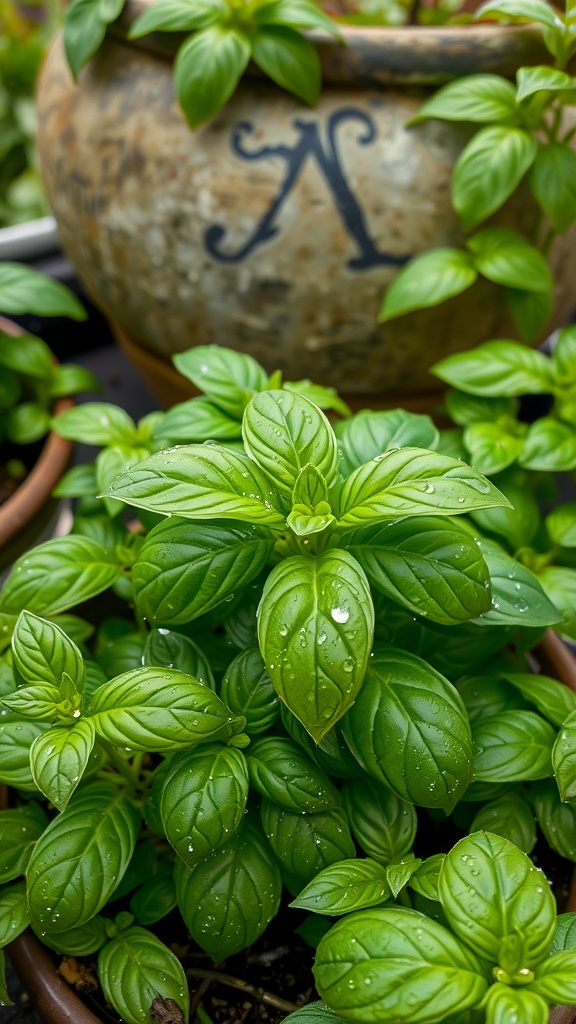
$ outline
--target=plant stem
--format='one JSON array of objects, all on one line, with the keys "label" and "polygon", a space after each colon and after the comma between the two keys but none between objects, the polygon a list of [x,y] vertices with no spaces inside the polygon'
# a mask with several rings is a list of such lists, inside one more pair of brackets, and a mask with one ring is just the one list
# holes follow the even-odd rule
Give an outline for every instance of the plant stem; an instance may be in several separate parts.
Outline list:
[{"label": "plant stem", "polygon": [[252,985],[236,977],[221,973],[219,971],[196,968],[188,968],[186,973],[191,976],[211,980],[242,991],[264,1003],[284,1012],[289,1013],[295,1012],[300,1007],[262,989]]},{"label": "plant stem", "polygon": [[196,1016],[200,1024],[213,1024],[212,1020],[203,1007],[201,1003],[197,1008],[196,1012]]},{"label": "plant stem", "polygon": [[129,783],[132,789],[139,789],[139,782],[138,773],[121,757],[110,743],[101,737],[98,737],[98,741],[106,752],[110,762],[118,773]]}]

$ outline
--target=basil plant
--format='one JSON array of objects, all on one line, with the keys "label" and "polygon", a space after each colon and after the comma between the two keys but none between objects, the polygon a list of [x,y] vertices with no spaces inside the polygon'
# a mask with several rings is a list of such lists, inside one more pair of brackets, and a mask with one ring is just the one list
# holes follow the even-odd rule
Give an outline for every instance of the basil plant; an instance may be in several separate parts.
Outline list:
[{"label": "basil plant", "polygon": [[[0,593],[0,781],[11,787],[11,805],[0,813],[0,946],[4,946],[28,925],[56,952],[97,957],[99,982],[107,1002],[130,1024],[148,1021],[155,998],[171,999],[188,1014],[188,987],[184,968],[153,930],[157,922],[177,911],[195,944],[217,963],[254,943],[279,911],[290,916],[317,949],[315,975],[322,1002],[299,1012],[328,1020],[391,1022],[546,1021],[550,1004],[575,1001],[572,915],[558,920],[547,878],[528,859],[539,837],[567,862],[576,862],[576,695],[554,679],[533,674],[530,652],[547,627],[563,617],[530,568],[479,524],[479,517],[511,515],[512,501],[482,474],[453,454],[429,417],[400,411],[349,413],[334,393],[305,381],[285,382],[240,353],[204,346],[176,359],[204,394],[136,425],[120,410],[99,402],[76,408],[54,421],[60,432],[104,446],[91,467],[70,473],[62,488],[79,495],[72,533],[37,546],[16,562]],[[334,428],[319,405],[341,415]]]}]

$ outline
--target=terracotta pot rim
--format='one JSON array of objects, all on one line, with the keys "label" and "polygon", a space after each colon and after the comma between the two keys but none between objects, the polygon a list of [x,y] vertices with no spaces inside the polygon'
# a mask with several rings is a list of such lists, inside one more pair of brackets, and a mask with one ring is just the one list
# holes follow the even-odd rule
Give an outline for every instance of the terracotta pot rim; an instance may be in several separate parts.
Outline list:
[{"label": "terracotta pot rim", "polygon": [[[21,981],[26,987],[32,1003],[42,1018],[49,1024],[102,1024],[101,1020],[89,1010],[73,989],[68,986],[57,972],[53,961],[48,952],[29,928],[5,948]],[[559,637],[549,628],[537,649],[547,670],[557,674],[561,681],[576,693],[576,659]],[[563,1024],[574,1024],[576,1017],[575,1007],[551,1007],[551,1021],[557,1020]],[[576,867],[571,880],[566,910],[576,910]]]},{"label": "terracotta pot rim", "polygon": [[[73,448],[73,442],[61,438],[52,431],[48,435],[38,459],[26,478],[11,497],[0,506],[0,548],[6,547],[17,538],[24,529],[29,526],[50,498],[53,490],[68,466]],[[23,336],[27,333],[12,321],[0,317],[0,330],[14,337]],[[68,397],[56,400],[53,411],[55,416],[74,406],[74,401]]]},{"label": "terracotta pot rim", "polygon": [[[306,33],[318,50],[325,84],[351,83],[364,84],[393,82],[413,84],[436,83],[478,71],[489,71],[513,76],[517,68],[525,64],[549,63],[550,57],[543,42],[540,28],[533,24],[503,26],[492,22],[452,26],[407,26],[395,27],[339,25],[345,45],[320,29]],[[121,16],[109,29],[109,33],[133,48],[150,52],[170,61],[187,33],[155,33],[135,40],[127,39],[128,30],[153,0],[128,0]],[[263,77],[252,63],[246,73],[250,76]]]}]

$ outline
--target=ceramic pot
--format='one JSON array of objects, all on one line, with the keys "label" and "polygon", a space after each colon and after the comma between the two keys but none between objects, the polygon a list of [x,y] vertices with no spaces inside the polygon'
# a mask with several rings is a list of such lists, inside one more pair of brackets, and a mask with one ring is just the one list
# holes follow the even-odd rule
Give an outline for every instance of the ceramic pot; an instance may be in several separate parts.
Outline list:
[{"label": "ceramic pot", "polygon": [[[61,503],[52,496],[52,492],[69,465],[73,447],[73,443],[51,432],[46,439],[39,458],[23,482],[9,499],[0,506],[0,573],[5,570],[28,548],[52,537],[61,509]],[[13,336],[26,334],[22,329],[10,321],[0,318],[0,330]],[[70,398],[61,398],[54,405],[54,415],[60,414],[75,404]]]},{"label": "ceramic pot", "polygon": [[[434,84],[456,76],[483,71],[512,76],[518,66],[547,60],[538,28],[487,25],[450,28],[344,28],[345,46],[312,33],[322,62],[324,87],[318,106],[310,110],[249,68],[232,100],[211,122],[192,133],[174,99],[172,61],[182,36],[161,34],[128,43],[125,31],[150,0],[128,0],[121,20],[109,31],[103,47],[73,83],[58,39],[48,57],[39,86],[39,155],[45,183],[64,248],[91,297],[133,342],[165,359],[195,344],[218,343],[248,352],[272,371],[279,367],[287,379],[310,377],[350,395],[403,399],[425,395],[442,388],[426,371],[439,357],[512,332],[503,290],[484,280],[443,305],[378,326],[377,315],[384,289],[408,258],[433,246],[462,244],[462,234],[450,202],[450,174],[471,128],[438,121],[405,128]],[[575,227],[555,243],[550,259],[558,282],[555,325],[564,321],[573,305],[573,281],[576,274]],[[492,221],[529,231],[534,219],[534,203],[522,189]]]},{"label": "ceramic pot", "polygon": [[[28,993],[31,1003],[42,1019],[47,1024],[101,1024],[100,1019],[90,1011],[75,992],[68,986],[57,972],[53,957],[41,944],[31,931],[27,930],[5,948],[20,980]],[[548,630],[536,652],[540,670],[553,675],[576,693],[576,660],[570,651],[552,630]],[[576,1024],[576,1007],[553,1007],[550,1017],[550,1024]],[[572,877],[565,911],[576,911],[576,869]],[[0,788],[6,793],[5,787]]]}]

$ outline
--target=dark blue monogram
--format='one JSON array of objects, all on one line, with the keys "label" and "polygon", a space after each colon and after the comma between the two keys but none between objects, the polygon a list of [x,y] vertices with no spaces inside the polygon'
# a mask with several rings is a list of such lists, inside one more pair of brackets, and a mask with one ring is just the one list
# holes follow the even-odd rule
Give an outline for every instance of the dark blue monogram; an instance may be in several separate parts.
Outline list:
[{"label": "dark blue monogram", "polygon": [[358,137],[358,144],[368,146],[376,138],[376,129],[372,118],[361,110],[349,106],[335,112],[327,120],[327,146],[325,151],[320,136],[317,123],[296,118],[293,123],[298,132],[298,139],[292,147],[286,145],[266,146],[250,151],[245,148],[244,141],[255,128],[248,122],[237,123],[232,133],[231,145],[234,154],[247,161],[258,161],[275,157],[283,158],[286,166],[285,175],[273,200],[252,234],[240,248],[233,252],[222,247],[227,229],[219,225],[212,225],[205,231],[205,245],[208,252],[214,259],[224,263],[236,263],[244,259],[253,251],[276,236],[279,231],[276,218],[281,206],[296,184],[306,160],[313,157],[321,171],[332,194],[339,216],[358,249],[358,255],[348,261],[348,267],[355,270],[364,270],[379,266],[401,266],[409,257],[378,251],[367,230],[362,209],[351,191],[341,166],[336,139],[337,128],[342,122],[354,120],[362,124],[363,130]]}]

